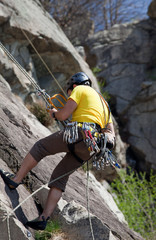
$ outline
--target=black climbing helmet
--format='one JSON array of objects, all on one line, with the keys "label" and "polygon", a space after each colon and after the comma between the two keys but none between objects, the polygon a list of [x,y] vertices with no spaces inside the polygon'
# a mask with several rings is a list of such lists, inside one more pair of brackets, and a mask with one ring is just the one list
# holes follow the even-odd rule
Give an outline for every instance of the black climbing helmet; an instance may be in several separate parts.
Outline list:
[{"label": "black climbing helmet", "polygon": [[73,90],[73,84],[80,85],[86,85],[91,86],[92,84],[91,80],[90,79],[86,74],[82,72],[79,72],[77,73],[72,76],[67,84],[67,93],[69,89]]}]

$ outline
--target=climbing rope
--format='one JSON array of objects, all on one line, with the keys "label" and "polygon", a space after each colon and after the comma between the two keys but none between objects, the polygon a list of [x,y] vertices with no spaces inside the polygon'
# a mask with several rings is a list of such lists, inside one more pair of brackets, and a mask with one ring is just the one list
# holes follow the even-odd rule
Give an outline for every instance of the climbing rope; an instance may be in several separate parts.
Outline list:
[{"label": "climbing rope", "polygon": [[89,198],[89,163],[87,160],[87,181],[86,190],[87,204],[88,217],[89,221],[90,228],[92,237],[92,240],[95,240],[94,235],[92,224],[91,219],[90,213]]},{"label": "climbing rope", "polygon": [[37,92],[41,93],[41,95],[46,103],[48,107],[49,106],[50,108],[50,104],[47,99],[48,97],[49,99],[49,95],[47,95],[47,93],[39,87],[35,80],[31,77],[28,73],[17,61],[4,46],[0,41],[0,47],[11,60],[24,75],[31,83],[33,86],[37,91]]},{"label": "climbing rope", "polygon": [[10,227],[9,221],[9,217],[8,210],[7,211],[7,223],[8,235],[8,239],[11,240]]},{"label": "climbing rope", "polygon": [[50,184],[54,183],[55,181],[59,180],[64,177],[71,174],[78,169],[76,167],[75,169],[68,172],[62,175],[57,178],[56,178],[48,183],[45,184],[40,187],[31,194],[26,198],[19,204],[11,211],[10,212],[3,220],[4,221],[7,219],[5,218],[9,217],[22,205],[31,197],[33,196],[41,190],[46,187]]},{"label": "climbing rope", "polygon": [[[46,104],[47,110],[48,110],[54,107],[54,108],[56,107],[53,103],[52,101],[55,99],[63,106],[64,105],[63,102],[61,101],[67,102],[66,101],[66,98],[60,94],[55,94],[55,98],[54,96],[50,98],[50,97],[46,92],[45,90],[40,88],[38,84],[36,82],[28,73],[17,61],[12,55],[5,47],[0,41],[0,47],[4,52],[17,67],[31,83],[38,93],[38,95],[41,95]],[[64,121],[60,121],[64,128],[66,126],[66,122]],[[62,99],[62,101],[57,97],[59,95]]]},{"label": "climbing rope", "polygon": [[24,30],[20,27],[19,27],[26,38],[34,50],[37,54],[40,59],[50,74],[58,86],[67,98],[67,95],[61,86],[58,81],[55,77],[52,72],[47,65],[41,56],[32,42]]}]

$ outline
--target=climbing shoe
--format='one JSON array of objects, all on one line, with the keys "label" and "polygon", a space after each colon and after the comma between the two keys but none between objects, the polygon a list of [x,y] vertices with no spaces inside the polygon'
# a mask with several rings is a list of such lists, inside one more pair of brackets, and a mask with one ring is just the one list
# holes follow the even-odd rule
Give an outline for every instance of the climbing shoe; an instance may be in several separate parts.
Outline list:
[{"label": "climbing shoe", "polygon": [[49,216],[46,220],[44,216],[42,216],[42,220],[39,220],[39,217],[31,221],[28,221],[26,224],[27,226],[36,230],[45,230],[47,223],[49,219]]},{"label": "climbing shoe", "polygon": [[12,180],[13,177],[14,179],[15,175],[5,171],[1,169],[0,170],[0,174],[6,184],[10,189],[11,190],[13,190],[17,188],[21,183],[17,183]]}]

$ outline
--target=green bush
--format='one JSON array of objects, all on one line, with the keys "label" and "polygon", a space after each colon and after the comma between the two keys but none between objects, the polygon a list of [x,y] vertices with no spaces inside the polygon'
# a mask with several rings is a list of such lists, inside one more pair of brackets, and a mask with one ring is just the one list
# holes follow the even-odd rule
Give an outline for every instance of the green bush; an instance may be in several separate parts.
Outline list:
[{"label": "green bush", "polygon": [[137,174],[131,171],[130,170],[130,174],[125,174],[127,173],[121,169],[120,173],[120,177],[111,184],[112,188],[112,192],[115,193],[115,200],[119,208],[124,215],[129,225],[129,227],[140,233],[144,238],[148,240],[152,240],[156,239],[156,176],[151,172],[149,180],[146,179],[146,173],[141,173]]},{"label": "green bush", "polygon": [[35,234],[35,240],[46,240],[51,239],[53,233],[55,233],[59,231],[60,231],[60,226],[58,222],[59,221],[52,221],[48,222],[46,229],[43,231],[37,231]]},{"label": "green bush", "polygon": [[101,69],[97,67],[93,67],[92,70],[92,71],[95,76],[100,72],[101,72]]},{"label": "green bush", "polygon": [[49,114],[46,109],[46,107],[41,104],[37,103],[34,103],[33,105],[29,107],[29,109],[36,117],[43,125],[47,127],[51,125],[52,124],[52,120]]}]

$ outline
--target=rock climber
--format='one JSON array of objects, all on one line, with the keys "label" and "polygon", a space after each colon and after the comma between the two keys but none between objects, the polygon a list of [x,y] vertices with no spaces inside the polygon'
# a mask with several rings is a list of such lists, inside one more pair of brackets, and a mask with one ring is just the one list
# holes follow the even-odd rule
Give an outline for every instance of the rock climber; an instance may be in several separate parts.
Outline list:
[{"label": "rock climber", "polygon": [[78,72],[71,77],[67,85],[67,92],[69,97],[63,108],[59,110],[54,109],[54,108],[49,111],[51,117],[59,121],[63,121],[67,119],[71,116],[71,121],[66,125],[68,125],[66,129],[58,131],[36,142],[24,159],[20,168],[15,175],[7,172],[1,169],[0,172],[1,176],[10,189],[16,189],[30,170],[36,166],[44,157],[65,151],[66,154],[54,170],[51,176],[49,184],[49,191],[45,207],[39,217],[26,223],[28,227],[38,230],[45,230],[48,220],[55,208],[64,191],[70,174],[63,177],[56,181],[53,180],[80,167],[83,163],[90,159],[92,152],[99,151],[99,146],[96,141],[98,139],[91,136],[91,131],[105,134],[107,137],[107,143],[111,149],[113,148],[115,143],[115,134],[111,114],[105,101],[102,100],[98,92],[91,87],[92,83],[88,76],[82,72]]}]

